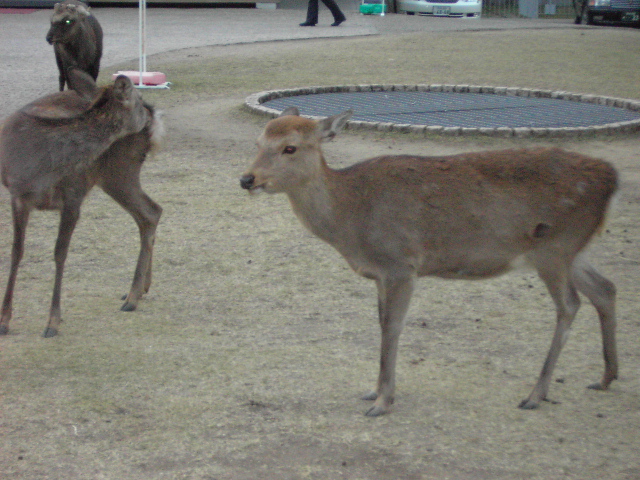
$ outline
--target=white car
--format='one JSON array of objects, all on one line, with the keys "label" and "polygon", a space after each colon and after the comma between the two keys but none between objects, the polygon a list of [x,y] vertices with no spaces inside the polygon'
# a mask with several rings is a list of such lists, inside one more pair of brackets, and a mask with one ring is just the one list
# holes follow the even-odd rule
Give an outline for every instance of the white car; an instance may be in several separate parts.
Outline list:
[{"label": "white car", "polygon": [[482,9],[482,0],[398,0],[398,12],[411,15],[415,14],[433,16],[472,18],[480,18]]}]

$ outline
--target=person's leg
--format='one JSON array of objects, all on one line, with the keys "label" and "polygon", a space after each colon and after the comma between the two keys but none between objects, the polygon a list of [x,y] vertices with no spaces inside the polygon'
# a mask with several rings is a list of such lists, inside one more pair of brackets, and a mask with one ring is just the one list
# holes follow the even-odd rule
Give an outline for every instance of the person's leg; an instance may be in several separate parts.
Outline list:
[{"label": "person's leg", "polygon": [[318,0],[309,0],[308,5],[307,16],[305,22],[301,23],[300,26],[315,26],[318,21]]},{"label": "person's leg", "polygon": [[345,16],[335,1],[336,0],[321,0],[327,7],[331,12],[334,18],[334,22],[331,26],[337,26],[346,20]]}]

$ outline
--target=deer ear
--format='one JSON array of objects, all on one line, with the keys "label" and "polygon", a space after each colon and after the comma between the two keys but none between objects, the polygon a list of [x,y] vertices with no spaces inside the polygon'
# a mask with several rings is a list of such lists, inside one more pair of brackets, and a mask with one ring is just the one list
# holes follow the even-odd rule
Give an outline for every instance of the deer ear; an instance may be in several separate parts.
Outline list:
[{"label": "deer ear", "polygon": [[86,17],[90,16],[90,8],[86,8],[83,6],[82,5],[78,5],[76,10],[79,15]]},{"label": "deer ear", "polygon": [[280,113],[279,117],[291,115],[295,116],[299,116],[300,115],[299,111],[297,107],[289,107]]},{"label": "deer ear", "polygon": [[130,78],[124,75],[119,75],[116,79],[114,83],[114,94],[116,99],[121,102],[124,103],[131,99],[135,91],[134,86]]},{"label": "deer ear", "polygon": [[90,101],[95,97],[98,88],[92,77],[85,72],[74,66],[69,66],[67,69],[67,77],[69,88],[74,91],[83,98]]},{"label": "deer ear", "polygon": [[349,119],[353,114],[353,110],[350,109],[342,113],[322,119],[317,122],[318,127],[321,138],[324,142],[333,139],[344,127]]}]

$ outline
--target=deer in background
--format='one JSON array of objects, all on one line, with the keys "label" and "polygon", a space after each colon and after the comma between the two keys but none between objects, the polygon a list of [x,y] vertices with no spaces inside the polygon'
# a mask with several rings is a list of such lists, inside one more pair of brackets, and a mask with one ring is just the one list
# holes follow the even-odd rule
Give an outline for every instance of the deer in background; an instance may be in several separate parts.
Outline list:
[{"label": "deer in background", "polygon": [[248,192],[286,193],[296,216],[313,233],[337,249],[355,272],[377,283],[381,343],[380,370],[376,388],[362,399],[376,401],[365,415],[376,416],[388,413],[394,401],[395,375],[398,341],[417,277],[432,276],[448,279],[486,279],[506,273],[523,260],[536,269],[556,305],[557,323],[551,346],[538,380],[530,395],[518,405],[524,409],[534,409],[546,398],[554,367],[580,304],[579,291],[591,301],[599,315],[603,340],[605,370],[602,379],[589,388],[605,390],[617,376],[618,366],[615,337],[615,286],[588,263],[582,252],[596,232],[602,227],[611,197],[617,188],[617,171],[603,161],[554,148],[496,151],[439,157],[400,155],[375,157],[338,171],[330,168],[323,157],[321,143],[334,137],[351,117],[351,111],[320,120],[302,118],[294,106],[269,122],[259,139],[257,159],[239,181]]},{"label": "deer in background", "polygon": [[75,0],[65,0],[64,2],[55,4],[53,13],[51,17],[51,26],[46,36],[47,43],[53,45],[57,65],[59,70],[59,90],[63,92],[66,82],[68,86],[67,72],[69,67],[73,66],[82,70],[96,80],[98,76],[103,46],[103,33],[100,24],[90,11],[90,7],[81,1]]},{"label": "deer in background", "polygon": [[26,227],[31,209],[57,210],[61,212],[59,231],[54,254],[56,270],[49,320],[43,336],[51,337],[57,334],[61,318],[60,296],[64,266],[72,234],[79,218],[82,201],[96,184],[133,216],[139,228],[141,244],[139,256],[131,288],[121,309],[125,311],[135,310],[140,297],[150,288],[153,244],[162,209],[144,193],[140,185],[140,172],[147,153],[159,144],[163,131],[161,117],[152,107],[144,103],[127,76],[119,76],[112,85],[98,89],[90,76],[72,67],[67,76],[73,89],[43,97],[22,108],[7,119],[0,133],[0,171],[2,183],[9,189],[13,214],[14,236],[9,278],[0,316],[0,335],[7,334],[12,312],[13,293],[20,261],[23,255]]}]

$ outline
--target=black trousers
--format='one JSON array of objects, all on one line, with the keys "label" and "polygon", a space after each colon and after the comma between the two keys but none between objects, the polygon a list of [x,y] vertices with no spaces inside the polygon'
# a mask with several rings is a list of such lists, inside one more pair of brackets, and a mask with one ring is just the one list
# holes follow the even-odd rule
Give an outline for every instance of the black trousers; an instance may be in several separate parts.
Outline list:
[{"label": "black trousers", "polygon": [[[306,22],[315,24],[318,23],[318,18],[319,0],[309,0],[308,7]],[[341,21],[346,18],[334,0],[321,0],[327,7],[331,12],[334,18],[334,21]]]}]

